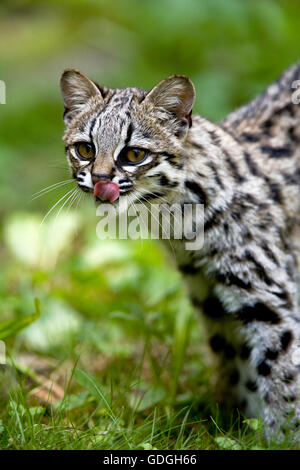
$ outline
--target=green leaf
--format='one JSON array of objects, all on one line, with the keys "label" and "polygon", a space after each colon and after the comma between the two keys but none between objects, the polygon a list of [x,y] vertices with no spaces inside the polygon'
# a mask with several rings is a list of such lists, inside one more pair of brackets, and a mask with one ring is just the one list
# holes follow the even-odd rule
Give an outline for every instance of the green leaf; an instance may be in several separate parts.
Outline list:
[{"label": "green leaf", "polygon": [[248,425],[253,431],[261,431],[263,428],[263,424],[261,420],[254,418],[249,418],[251,419],[247,419],[243,420],[243,423]]},{"label": "green leaf", "polygon": [[23,317],[18,319],[8,321],[0,324],[0,341],[11,336],[15,336],[17,334],[22,330],[27,327],[41,316],[41,312],[39,299],[35,298],[35,305],[36,313],[29,315]]},{"label": "green leaf", "polygon": [[66,396],[61,400],[56,401],[54,404],[54,408],[59,409],[61,406],[64,411],[70,411],[74,409],[78,408],[88,403],[89,392],[80,392],[82,393],[75,394],[71,394],[67,396]]},{"label": "green leaf", "polygon": [[48,353],[55,348],[65,348],[70,344],[71,338],[75,336],[80,329],[81,323],[81,318],[78,312],[72,308],[69,304],[59,299],[52,297],[44,300],[44,314],[33,324],[28,327],[21,335],[24,342],[27,348],[42,353]]},{"label": "green leaf", "polygon": [[142,449],[145,450],[159,450],[155,447],[154,447],[149,443],[144,443],[140,444],[140,447],[144,448]]},{"label": "green leaf", "polygon": [[80,369],[76,369],[74,373],[74,376],[76,380],[82,387],[86,388],[91,395],[99,401],[103,401],[109,408],[110,410],[110,406],[108,404],[107,396],[107,392],[104,387],[96,378],[84,371]]},{"label": "green leaf", "polygon": [[128,403],[131,408],[139,412],[151,407],[161,401],[165,398],[166,394],[165,390],[161,387],[157,386],[151,386],[151,384],[146,382],[141,382],[135,390],[129,394],[128,399]]},{"label": "green leaf", "polygon": [[33,406],[35,407],[30,407],[29,410],[31,416],[33,417],[37,415],[44,415],[46,409],[44,407],[40,406]]},{"label": "green leaf", "polygon": [[[43,218],[37,214],[23,213],[16,213],[7,220],[4,231],[4,238],[7,245],[10,249],[15,258],[27,266],[45,269],[50,269],[54,267],[58,258],[71,244],[76,232],[80,225],[80,214],[70,213],[65,213],[63,217],[51,217],[42,224]],[[22,235],[22,243],[20,243],[20,232]]]},{"label": "green leaf", "polygon": [[215,438],[215,441],[221,449],[228,450],[241,450],[241,448],[239,444],[234,440],[227,437],[219,437]]}]

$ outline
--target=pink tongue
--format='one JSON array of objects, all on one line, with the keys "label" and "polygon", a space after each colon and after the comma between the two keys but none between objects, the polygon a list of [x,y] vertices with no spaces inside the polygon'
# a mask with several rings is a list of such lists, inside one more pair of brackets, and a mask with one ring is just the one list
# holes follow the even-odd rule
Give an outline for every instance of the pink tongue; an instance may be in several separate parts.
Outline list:
[{"label": "pink tongue", "polygon": [[118,199],[120,191],[118,186],[116,183],[108,181],[100,181],[95,184],[94,189],[94,197],[100,197],[103,201],[107,200],[110,202],[112,202]]}]

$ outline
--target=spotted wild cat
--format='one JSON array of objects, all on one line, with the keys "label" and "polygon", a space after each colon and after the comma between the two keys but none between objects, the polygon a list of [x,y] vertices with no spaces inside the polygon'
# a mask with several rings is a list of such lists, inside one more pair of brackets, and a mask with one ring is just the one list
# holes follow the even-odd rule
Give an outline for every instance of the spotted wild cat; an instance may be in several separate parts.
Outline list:
[{"label": "spotted wild cat", "polygon": [[255,100],[234,112],[218,125],[192,113],[195,94],[193,83],[186,76],[176,75],[166,78],[150,91],[134,88],[116,89],[101,87],[77,70],[66,70],[61,77],[61,89],[65,107],[64,119],[66,124],[64,140],[71,171],[80,188],[100,200],[109,200],[113,205],[128,199],[130,204],[137,202],[204,203],[204,247],[198,251],[186,251],[181,240],[173,240],[174,254],[179,269],[186,281],[192,302],[200,312],[205,323],[209,344],[219,363],[219,383],[217,388],[224,403],[240,406],[248,416],[261,416],[265,423],[266,433],[270,436],[283,429],[288,423],[297,427],[300,423],[299,384],[300,365],[294,359],[300,337],[299,283],[300,207],[300,106],[292,102],[293,82],[300,79],[300,63],[288,69]]}]

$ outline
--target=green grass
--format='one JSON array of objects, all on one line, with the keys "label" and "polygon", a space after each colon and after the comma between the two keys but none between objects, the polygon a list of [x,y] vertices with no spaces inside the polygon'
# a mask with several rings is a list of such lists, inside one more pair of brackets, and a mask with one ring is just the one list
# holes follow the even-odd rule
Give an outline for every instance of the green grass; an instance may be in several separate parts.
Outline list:
[{"label": "green grass", "polygon": [[[211,383],[214,371],[198,320],[191,307],[179,276],[157,244],[148,240],[138,241],[98,240],[95,233],[97,221],[88,203],[75,212],[70,211],[43,224],[36,240],[25,233],[35,233],[43,216],[23,213],[15,214],[8,219],[4,234],[5,240],[14,262],[6,262],[2,271],[2,304],[6,313],[6,319],[1,330],[6,341],[8,356],[6,365],[0,370],[2,387],[0,439],[0,448],[17,449],[238,449],[296,448],[290,439],[280,444],[268,444],[262,437],[261,423],[256,420],[246,420],[235,410],[228,416],[215,402]],[[35,315],[33,301],[34,297],[38,299]],[[20,232],[23,236],[20,245]]]}]

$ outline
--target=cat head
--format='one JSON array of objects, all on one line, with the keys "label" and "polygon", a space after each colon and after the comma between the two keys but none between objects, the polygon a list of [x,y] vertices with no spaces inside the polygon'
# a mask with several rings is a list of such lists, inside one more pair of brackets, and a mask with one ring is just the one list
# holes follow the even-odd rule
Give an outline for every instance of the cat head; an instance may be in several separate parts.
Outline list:
[{"label": "cat head", "polygon": [[113,89],[99,86],[78,70],[70,69],[63,72],[61,79],[61,91],[65,107],[64,118],[66,129],[63,139],[65,143],[70,169],[80,188],[84,191],[93,193],[97,200],[121,201],[126,199],[128,203],[163,200],[167,190],[175,191],[180,183],[180,171],[182,167],[182,146],[191,123],[191,114],[195,96],[194,86],[188,77],[180,75],[173,75],[162,81],[150,91],[135,88]]}]

